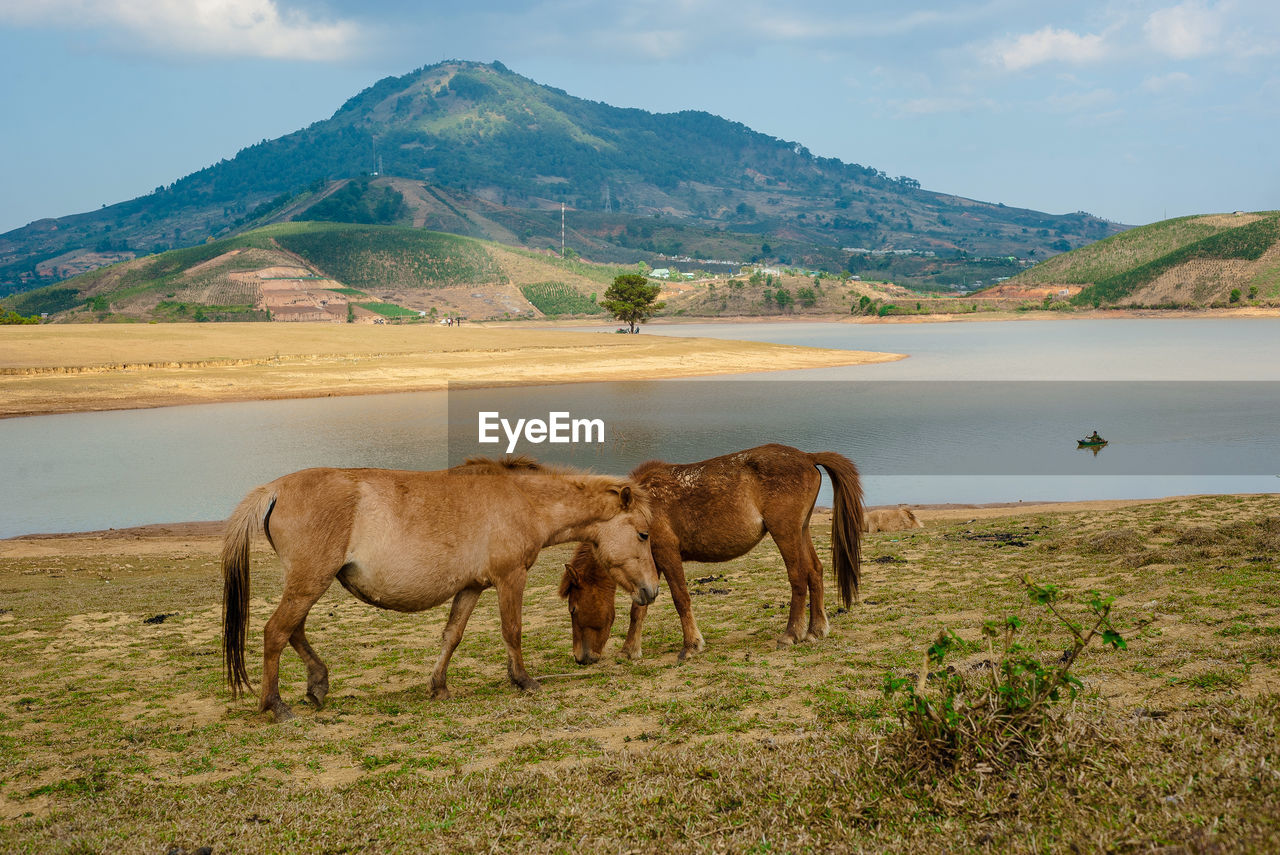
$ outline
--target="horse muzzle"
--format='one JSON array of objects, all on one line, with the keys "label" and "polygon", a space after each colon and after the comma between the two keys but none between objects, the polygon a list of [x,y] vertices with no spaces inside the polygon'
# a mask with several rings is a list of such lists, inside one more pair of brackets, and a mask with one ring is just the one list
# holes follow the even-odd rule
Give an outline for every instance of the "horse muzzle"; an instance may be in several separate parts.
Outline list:
[{"label": "horse muzzle", "polygon": [[646,606],[655,601],[658,595],[658,587],[656,583],[652,586],[639,586],[632,594],[632,599],[635,604],[642,606]]}]

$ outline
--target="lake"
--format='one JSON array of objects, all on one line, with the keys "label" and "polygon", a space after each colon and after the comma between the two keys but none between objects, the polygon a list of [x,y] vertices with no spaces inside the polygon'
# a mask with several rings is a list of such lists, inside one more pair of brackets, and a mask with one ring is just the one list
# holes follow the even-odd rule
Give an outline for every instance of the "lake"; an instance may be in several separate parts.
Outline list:
[{"label": "lake", "polygon": [[[249,488],[284,473],[315,465],[437,469],[477,452],[500,455],[506,448],[476,443],[476,413],[489,410],[514,418],[545,418],[552,410],[605,420],[605,442],[571,447],[522,444],[518,450],[603,471],[623,472],[651,456],[686,462],[770,441],[847,454],[860,464],[871,504],[1127,498],[1206,492],[1275,492],[1280,483],[1280,319],[1213,318],[858,325],[819,323],[692,324],[648,327],[644,334],[696,335],[912,354],[908,360],[880,365],[671,381],[581,384],[193,406],[1,420],[0,446],[9,451],[0,534],[88,530],[158,522],[224,518]],[[1074,439],[1096,428],[1112,442],[1097,455],[1075,448]]]}]

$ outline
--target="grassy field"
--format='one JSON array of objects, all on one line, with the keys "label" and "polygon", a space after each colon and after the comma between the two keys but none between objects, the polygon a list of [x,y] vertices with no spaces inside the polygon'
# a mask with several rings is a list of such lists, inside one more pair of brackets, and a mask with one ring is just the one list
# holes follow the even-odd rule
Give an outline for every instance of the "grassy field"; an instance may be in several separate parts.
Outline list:
[{"label": "grassy field", "polygon": [[[195,533],[140,539],[128,535],[0,542],[0,847],[15,852],[192,851],[207,844],[216,852],[497,851],[1047,851],[1181,852],[1276,851],[1280,843],[1280,501],[1274,496],[1183,499],[1100,511],[932,520],[927,530],[869,536],[861,605],[833,616],[829,639],[778,651],[788,592],[780,557],[768,542],[736,562],[687,568],[707,652],[679,665],[680,627],[665,593],[650,612],[641,662],[615,659],[621,625],[603,662],[583,669],[571,660],[567,614],[555,591],[566,547],[546,551],[533,570],[525,599],[524,654],[543,691],[523,696],[507,684],[493,593],[484,594],[450,670],[451,701],[431,702],[426,688],[446,610],[402,616],[365,607],[336,586],[313,610],[308,636],[332,669],[330,705],[318,713],[305,705],[301,663],[286,650],[281,688],[299,718],[278,726],[254,712],[254,700],[230,701],[220,674],[217,540]],[[895,713],[880,691],[886,675],[911,676],[940,628],[952,628],[972,649],[952,663],[960,674],[986,668],[978,633],[984,619],[1021,614],[1027,643],[1046,661],[1056,661],[1066,644],[1064,633],[1027,601],[1019,577],[1061,585],[1070,616],[1090,588],[1117,595],[1114,617],[1128,651],[1089,650],[1077,665],[1086,691],[1059,709],[1049,755],[1008,775],[972,769],[954,774],[913,772]],[[279,592],[278,565],[270,553],[256,553],[250,654]],[[828,529],[817,526],[818,554],[829,560]]]}]

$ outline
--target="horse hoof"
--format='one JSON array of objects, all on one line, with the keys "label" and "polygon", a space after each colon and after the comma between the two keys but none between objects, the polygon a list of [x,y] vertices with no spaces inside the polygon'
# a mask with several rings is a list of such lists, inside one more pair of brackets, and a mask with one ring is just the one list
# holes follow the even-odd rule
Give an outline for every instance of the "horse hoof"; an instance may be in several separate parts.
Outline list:
[{"label": "horse hoof", "polygon": [[684,646],[678,655],[678,661],[682,662],[691,656],[701,652],[705,649],[705,645],[700,643],[696,645],[688,645]]},{"label": "horse hoof", "polygon": [[627,658],[633,661],[638,660],[642,658],[642,652],[641,648],[637,646],[638,647],[632,648],[624,647],[621,652]]},{"label": "horse hoof", "polygon": [[448,700],[451,696],[450,692],[445,685],[431,685],[430,698],[436,701],[443,701]]},{"label": "horse hoof", "polygon": [[791,636],[782,636],[777,641],[777,649],[785,649],[796,644],[796,639]]},{"label": "horse hoof", "polygon": [[540,691],[541,687],[539,683],[531,678],[527,678],[525,681],[521,681],[518,685],[524,692],[532,694]]},{"label": "horse hoof", "polygon": [[314,706],[316,710],[323,710],[327,696],[327,689],[316,688],[308,691],[307,696],[307,700]]},{"label": "horse hoof", "polygon": [[274,708],[273,713],[275,723],[283,723],[293,720],[295,716],[289,707],[282,703]]}]

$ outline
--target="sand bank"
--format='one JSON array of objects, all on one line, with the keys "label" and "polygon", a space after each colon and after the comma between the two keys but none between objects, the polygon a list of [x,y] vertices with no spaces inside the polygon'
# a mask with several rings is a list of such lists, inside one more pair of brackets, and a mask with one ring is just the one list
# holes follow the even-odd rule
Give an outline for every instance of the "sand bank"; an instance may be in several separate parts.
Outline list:
[{"label": "sand bank", "polygon": [[441,389],[451,382],[496,386],[607,380],[652,379],[867,364],[904,359],[900,354],[821,349],[764,343],[642,335],[635,336],[560,330],[465,327],[281,324],[61,325],[7,327],[0,331],[0,417],[234,401],[333,396]]}]

